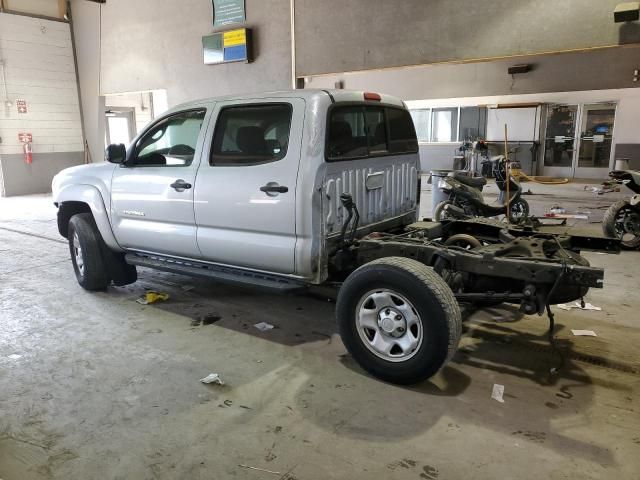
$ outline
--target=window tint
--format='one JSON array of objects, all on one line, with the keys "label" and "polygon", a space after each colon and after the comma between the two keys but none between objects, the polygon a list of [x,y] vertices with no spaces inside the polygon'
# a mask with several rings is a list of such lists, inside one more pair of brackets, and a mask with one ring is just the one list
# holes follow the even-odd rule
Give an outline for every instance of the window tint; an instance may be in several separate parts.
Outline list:
[{"label": "window tint", "polygon": [[217,121],[211,153],[210,164],[217,166],[240,166],[255,165],[279,160],[285,157],[288,147],[292,110],[290,104],[264,104],[240,106],[224,108],[220,113]]},{"label": "window tint", "polygon": [[414,153],[418,151],[418,147],[416,135],[412,119],[408,111],[400,109],[387,109],[387,115],[389,126],[389,151],[392,153]]},{"label": "window tint", "polygon": [[194,110],[173,115],[161,121],[150,129],[137,143],[134,165],[173,166],[187,166],[192,163],[195,153],[198,138],[202,125],[206,110]]},{"label": "window tint", "polygon": [[379,107],[364,105],[355,105],[335,108],[331,110],[330,119],[328,127],[327,160],[343,160],[395,153],[417,152],[417,141],[414,127],[409,113],[405,110],[398,108]]}]

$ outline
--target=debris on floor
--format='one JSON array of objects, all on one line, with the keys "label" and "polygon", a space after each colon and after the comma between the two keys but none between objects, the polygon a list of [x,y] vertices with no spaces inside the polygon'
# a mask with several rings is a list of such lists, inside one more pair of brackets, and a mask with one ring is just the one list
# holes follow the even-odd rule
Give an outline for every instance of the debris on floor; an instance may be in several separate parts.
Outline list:
[{"label": "debris on floor", "polygon": [[575,336],[592,336],[596,337],[597,335],[594,331],[590,330],[581,330],[571,329],[572,334]]},{"label": "debris on floor", "polygon": [[256,324],[255,323],[254,327],[263,332],[270,330],[274,328],[275,328],[274,325],[264,322],[261,322]]},{"label": "debris on floor", "polygon": [[594,306],[593,304],[589,303],[585,303],[583,308],[580,302],[576,301],[576,302],[568,304],[557,304],[557,307],[564,310],[570,310],[574,308],[580,309],[583,310],[600,311],[603,309],[600,307]]},{"label": "debris on floor", "polygon": [[225,385],[224,381],[221,378],[219,374],[215,373],[210,373],[207,377],[200,379],[201,382],[205,384],[214,384]]},{"label": "debris on floor", "polygon": [[8,357],[9,359],[16,360],[22,357],[22,355],[16,354],[12,354],[8,355]]},{"label": "debris on floor", "polygon": [[275,475],[281,475],[281,473],[279,472],[272,471],[256,467],[254,467],[242,464],[240,464],[237,466],[244,468],[259,471],[272,474]]},{"label": "debris on floor", "polygon": [[137,303],[144,305],[151,304],[160,301],[165,301],[169,299],[169,294],[164,292],[151,291],[147,291],[144,295],[136,300]]},{"label": "debris on floor", "polygon": [[504,385],[496,384],[494,384],[493,387],[492,391],[491,398],[501,403],[504,403],[503,394],[504,396]]}]

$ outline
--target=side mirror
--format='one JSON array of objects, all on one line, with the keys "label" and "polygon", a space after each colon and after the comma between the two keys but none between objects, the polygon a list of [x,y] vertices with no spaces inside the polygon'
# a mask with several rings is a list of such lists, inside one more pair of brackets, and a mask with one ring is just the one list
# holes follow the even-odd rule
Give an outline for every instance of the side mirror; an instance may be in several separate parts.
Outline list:
[{"label": "side mirror", "polygon": [[126,148],[124,144],[111,144],[106,148],[105,153],[105,160],[111,163],[117,164],[121,164],[125,161],[126,157]]}]

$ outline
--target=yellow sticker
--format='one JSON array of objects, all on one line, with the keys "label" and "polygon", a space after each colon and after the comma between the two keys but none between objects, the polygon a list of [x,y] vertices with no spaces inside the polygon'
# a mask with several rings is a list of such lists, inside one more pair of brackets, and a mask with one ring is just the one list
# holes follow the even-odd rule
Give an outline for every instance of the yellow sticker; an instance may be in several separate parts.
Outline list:
[{"label": "yellow sticker", "polygon": [[224,47],[246,44],[246,29],[238,29],[235,30],[224,32],[223,37],[223,43]]}]

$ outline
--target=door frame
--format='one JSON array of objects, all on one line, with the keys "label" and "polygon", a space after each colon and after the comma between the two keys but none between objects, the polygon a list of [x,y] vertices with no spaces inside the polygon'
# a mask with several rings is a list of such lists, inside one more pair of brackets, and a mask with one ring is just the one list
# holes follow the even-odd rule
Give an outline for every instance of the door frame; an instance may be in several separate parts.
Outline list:
[{"label": "door frame", "polygon": [[118,117],[128,119],[129,141],[130,144],[136,137],[136,127],[135,108],[131,107],[107,107],[105,109],[105,137],[108,145],[112,143],[110,135],[109,118]]},{"label": "door frame", "polygon": [[[610,152],[608,170],[612,169],[614,154],[614,140],[616,131],[615,127],[618,105],[618,101],[614,100],[608,101],[579,102],[575,103],[555,103],[547,105],[544,114],[543,131],[541,136],[542,140],[541,159],[541,174],[544,176],[574,178],[601,178],[600,172],[601,168],[578,167],[578,165],[581,142],[581,127],[584,117],[586,111],[585,106],[604,105],[614,105],[614,110],[615,108],[612,138],[612,147]],[[564,107],[577,106],[574,130],[573,141],[573,150],[571,166],[565,167],[548,167],[544,165],[546,150],[547,130],[549,109],[555,107]]]}]

